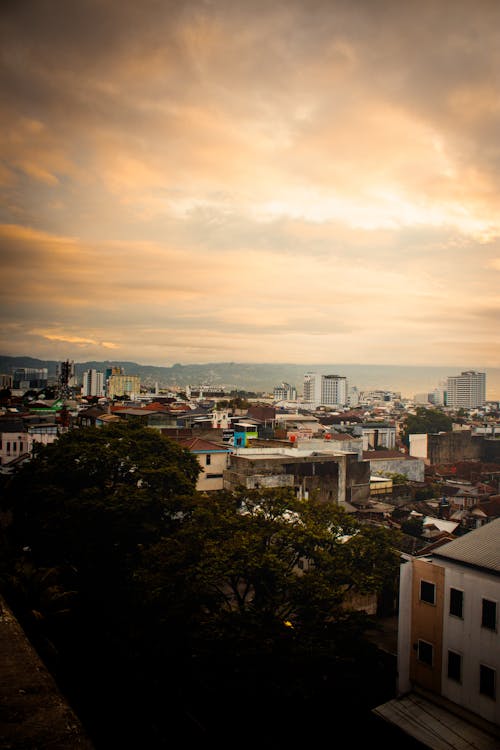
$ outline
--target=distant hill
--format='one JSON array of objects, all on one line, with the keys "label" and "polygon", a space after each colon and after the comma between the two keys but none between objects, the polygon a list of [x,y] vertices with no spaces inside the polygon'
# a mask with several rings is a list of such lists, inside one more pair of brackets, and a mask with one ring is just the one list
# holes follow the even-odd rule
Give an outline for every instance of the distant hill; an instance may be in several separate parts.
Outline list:
[{"label": "distant hill", "polygon": [[[129,361],[101,361],[75,362],[75,370],[80,383],[84,371],[90,369],[102,371],[112,366],[122,366],[126,374],[138,375],[145,386],[153,388],[157,382],[159,387],[211,385],[223,386],[227,389],[268,392],[283,381],[292,384],[301,394],[305,372],[314,372],[346,376],[350,386],[356,386],[359,390],[380,389],[401,392],[403,397],[432,391],[446,376],[460,373],[460,368],[445,366],[415,366],[340,364],[243,363],[227,362],[200,364],[175,364],[170,367],[145,365]],[[10,374],[15,367],[48,367],[49,377],[55,377],[59,360],[43,360],[30,357],[0,356],[0,373]],[[498,398],[500,391],[500,369],[487,369],[487,398]]]}]

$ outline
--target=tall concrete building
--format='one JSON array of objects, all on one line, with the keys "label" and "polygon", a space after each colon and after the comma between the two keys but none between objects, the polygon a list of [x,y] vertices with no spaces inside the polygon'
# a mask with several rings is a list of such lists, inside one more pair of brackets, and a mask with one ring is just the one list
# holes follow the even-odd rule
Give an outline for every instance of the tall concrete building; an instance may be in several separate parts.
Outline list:
[{"label": "tall concrete building", "polygon": [[20,367],[13,370],[12,380],[13,388],[18,390],[39,389],[46,388],[48,381],[48,368],[38,368]]},{"label": "tall concrete building", "polygon": [[321,400],[321,375],[317,373],[307,373],[304,375],[303,392],[303,398],[304,402],[310,403],[315,405],[319,405]]},{"label": "tall concrete building", "polygon": [[132,400],[135,396],[140,394],[140,377],[133,375],[111,375],[107,382],[107,396],[110,398],[125,396]]},{"label": "tall concrete building", "polygon": [[102,397],[104,394],[104,374],[94,369],[83,372],[83,387],[82,396],[95,396]]},{"label": "tall concrete building", "polygon": [[348,404],[348,396],[347,377],[336,375],[322,375],[321,390],[321,405],[344,406]]},{"label": "tall concrete building", "polygon": [[456,376],[449,376],[447,380],[447,392],[446,401],[448,407],[457,408],[471,409],[481,407],[486,402],[486,377],[485,373],[470,371],[466,371]]},{"label": "tall concrete building", "polygon": [[283,381],[280,385],[275,386],[273,392],[274,400],[279,401],[297,401],[297,392],[295,387]]},{"label": "tall concrete building", "polygon": [[344,406],[348,404],[348,385],[346,377],[337,375],[323,375],[316,373],[306,373],[304,377],[303,396],[305,402],[310,403],[316,406]]}]

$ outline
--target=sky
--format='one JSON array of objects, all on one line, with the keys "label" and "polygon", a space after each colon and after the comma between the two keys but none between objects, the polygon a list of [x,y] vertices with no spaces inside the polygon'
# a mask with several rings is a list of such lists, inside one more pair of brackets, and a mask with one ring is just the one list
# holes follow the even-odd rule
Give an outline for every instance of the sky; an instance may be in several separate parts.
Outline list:
[{"label": "sky", "polygon": [[50,359],[127,360],[163,366],[213,362],[289,362],[438,365],[477,369],[500,366],[500,3],[495,0],[220,1],[110,0],[3,0],[0,7],[0,182],[1,353]]}]

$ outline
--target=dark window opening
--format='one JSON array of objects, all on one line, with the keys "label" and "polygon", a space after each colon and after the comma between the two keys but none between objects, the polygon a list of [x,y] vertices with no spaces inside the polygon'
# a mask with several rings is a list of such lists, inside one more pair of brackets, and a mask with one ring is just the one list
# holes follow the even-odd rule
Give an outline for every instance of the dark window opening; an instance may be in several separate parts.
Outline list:
[{"label": "dark window opening", "polygon": [[494,630],[496,629],[496,602],[486,599],[482,599],[482,626],[489,629]]},{"label": "dark window opening", "polygon": [[480,664],[480,693],[489,697],[495,698],[495,693],[496,671],[493,669],[482,664]]},{"label": "dark window opening", "polygon": [[423,663],[432,666],[433,662],[433,648],[432,644],[422,640],[418,640],[418,660]]},{"label": "dark window opening", "polygon": [[420,586],[420,600],[431,604],[435,604],[435,584],[421,579]]},{"label": "dark window opening", "polygon": [[463,617],[463,591],[457,589],[451,588],[450,591],[450,601],[449,614],[461,618]]},{"label": "dark window opening", "polygon": [[452,651],[448,651],[448,669],[447,673],[449,678],[454,680],[461,683],[461,669],[462,659],[461,655],[457,653]]}]

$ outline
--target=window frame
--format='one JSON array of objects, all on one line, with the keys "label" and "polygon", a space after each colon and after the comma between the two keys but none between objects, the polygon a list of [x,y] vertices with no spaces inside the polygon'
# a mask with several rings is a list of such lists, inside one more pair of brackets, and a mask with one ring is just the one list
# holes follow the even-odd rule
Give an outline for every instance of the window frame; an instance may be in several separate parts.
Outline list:
[{"label": "window frame", "polygon": [[[463,620],[464,596],[464,591],[460,589],[454,587],[450,587],[449,610],[449,615]],[[453,591],[460,595],[460,602],[459,613],[456,611],[452,611],[453,597]]]},{"label": "window frame", "polygon": [[[448,648],[447,665],[447,678],[461,684],[462,682],[462,654],[458,652]],[[450,668],[450,657],[457,657],[458,667],[458,676],[453,674],[454,670]]]},{"label": "window frame", "polygon": [[[496,669],[485,664],[479,663],[479,691],[480,695],[496,700]],[[492,678],[492,690],[484,689],[485,687],[483,676],[486,672],[491,674]]]},{"label": "window frame", "polygon": [[[432,668],[434,665],[434,645],[431,643],[423,639],[418,639],[417,644],[417,659],[420,663]],[[430,661],[426,658],[420,658],[423,652],[421,649],[421,645],[425,646],[424,651],[429,648],[430,652]]]},{"label": "window frame", "polygon": [[[428,581],[425,579],[420,579],[419,594],[419,601],[423,602],[432,606],[436,606],[436,585],[433,581]],[[423,597],[423,586],[432,587],[433,599],[431,602],[429,599]]]},{"label": "window frame", "polygon": [[[481,627],[491,631],[496,632],[497,628],[498,609],[496,601],[482,597],[481,625]],[[485,603],[492,606],[492,612],[489,612],[485,608]],[[490,616],[493,611],[493,617]]]}]

